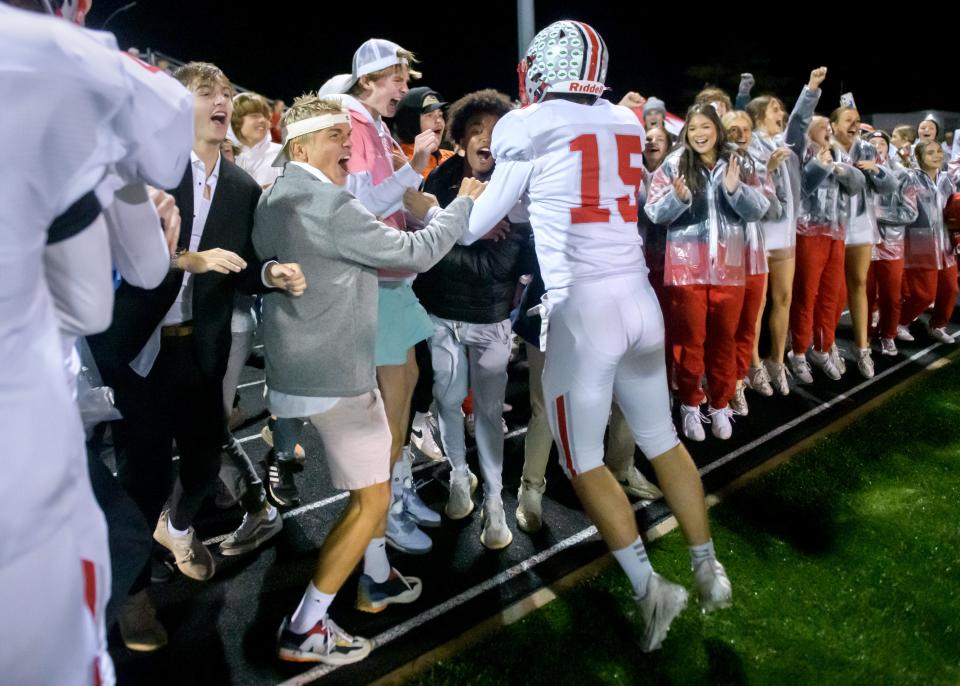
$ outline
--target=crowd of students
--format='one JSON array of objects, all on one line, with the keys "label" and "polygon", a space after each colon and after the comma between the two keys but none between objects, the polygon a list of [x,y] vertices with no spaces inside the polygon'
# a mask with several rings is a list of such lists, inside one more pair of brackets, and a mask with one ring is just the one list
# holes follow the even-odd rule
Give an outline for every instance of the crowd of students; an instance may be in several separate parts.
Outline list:
[{"label": "crowd of students", "polygon": [[[960,171],[960,151],[945,157],[934,118],[887,132],[864,128],[857,110],[845,105],[817,115],[826,68],[814,69],[791,110],[775,94],[749,98],[754,79],[746,74],[735,103],[718,87],[702,90],[674,133],[663,101],[631,92],[617,106],[601,98],[607,47],[590,26],[559,21],[537,36],[521,68],[521,111],[508,95],[487,88],[449,104],[429,86],[413,87],[415,54],[386,39],[369,39],[356,50],[350,72],[332,76],[317,93],[303,94],[282,114],[280,143],[270,135],[276,108],[257,93],[234,94],[230,79],[213,64],[191,62],[174,73],[192,103],[193,144],[166,166],[180,177],[168,193],[149,189],[155,234],[165,236],[163,274],[145,281],[113,259],[121,277],[108,326],[78,327],[123,418],[112,423],[118,470],[114,505],[99,497],[110,529],[124,527],[137,544],[113,550],[116,618],[130,650],[155,651],[168,641],[150,603],[151,539],[171,552],[181,573],[200,581],[214,577],[217,562],[193,528],[202,503],[219,483],[218,504],[243,510],[240,526],[218,546],[221,556],[249,554],[282,531],[281,509],[298,504],[303,459],[324,459],[336,488],[351,492],[348,508],[324,540],[313,580],[277,635],[280,659],[341,664],[364,658],[372,645],[336,626],[326,610],[359,563],[357,608],[369,613],[418,600],[423,582],[394,568],[386,550],[426,555],[443,517],[419,498],[411,473],[416,456],[450,462],[447,519],[469,518],[482,479],[481,544],[494,551],[510,545],[516,528],[529,533],[542,528],[547,457],[556,440],[563,469],[637,592],[645,625],[643,649],[656,649],[687,594],[652,571],[623,496],[666,498],[684,528],[703,610],[729,606],[730,583],[712,548],[699,478],[669,419],[668,391],[679,403],[680,432],[690,441],[731,438],[733,416],[748,414],[747,390],[766,398],[813,381],[813,369],[836,381],[850,360],[865,379],[873,376],[872,341],[883,355],[897,355],[896,341],[924,334],[944,344],[955,342],[947,329],[957,296],[956,246],[948,226]],[[531,407],[518,509],[511,518],[503,506],[504,398],[514,337],[525,344]],[[265,482],[234,436],[237,386],[258,329],[264,342],[270,443]],[[834,337],[845,303],[853,325],[853,349],[841,351]],[[306,456],[298,443],[306,420],[319,433],[323,455]],[[637,445],[652,463],[659,485],[647,481],[633,461]],[[466,464],[466,428],[476,437],[480,480]],[[78,254],[48,248],[48,264],[67,264]],[[139,521],[119,520],[119,501],[132,502]],[[180,457],[175,478],[171,471],[174,440]]]}]

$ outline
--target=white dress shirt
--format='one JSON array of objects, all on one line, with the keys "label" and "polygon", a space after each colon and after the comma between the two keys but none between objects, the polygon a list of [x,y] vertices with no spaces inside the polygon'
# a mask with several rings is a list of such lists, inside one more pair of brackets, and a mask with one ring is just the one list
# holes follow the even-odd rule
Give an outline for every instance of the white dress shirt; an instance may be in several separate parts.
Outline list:
[{"label": "white dress shirt", "polygon": [[[192,319],[192,289],[194,275],[184,271],[180,289],[175,302],[156,328],[139,354],[129,365],[139,376],[146,377],[152,368],[160,349],[161,339],[161,327],[183,323]],[[191,151],[191,168],[193,180],[194,210],[191,226],[191,234],[188,250],[194,252],[198,251],[219,175],[221,158],[219,154],[212,173],[207,177],[205,166],[195,152]],[[209,192],[205,192],[205,186],[209,188]]]},{"label": "white dress shirt", "polygon": [[[195,153],[191,151],[191,167],[193,182],[194,213],[188,250],[192,252],[198,251],[219,176],[221,160],[219,155],[212,171],[208,176],[203,162]],[[163,326],[179,324],[192,319],[192,291],[194,275],[185,271],[176,300],[162,321]]]}]

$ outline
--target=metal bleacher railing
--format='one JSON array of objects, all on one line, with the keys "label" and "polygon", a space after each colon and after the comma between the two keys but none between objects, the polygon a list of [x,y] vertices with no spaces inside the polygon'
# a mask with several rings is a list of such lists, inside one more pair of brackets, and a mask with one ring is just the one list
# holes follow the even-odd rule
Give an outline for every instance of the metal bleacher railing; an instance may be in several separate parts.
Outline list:
[{"label": "metal bleacher railing", "polygon": [[[178,67],[183,66],[185,62],[164,53],[148,48],[143,50],[135,48],[129,48],[128,51],[150,65],[167,69],[171,74]],[[247,92],[253,90],[244,87],[234,82],[233,87],[236,92]],[[274,100],[262,93],[268,101],[272,106]]]}]

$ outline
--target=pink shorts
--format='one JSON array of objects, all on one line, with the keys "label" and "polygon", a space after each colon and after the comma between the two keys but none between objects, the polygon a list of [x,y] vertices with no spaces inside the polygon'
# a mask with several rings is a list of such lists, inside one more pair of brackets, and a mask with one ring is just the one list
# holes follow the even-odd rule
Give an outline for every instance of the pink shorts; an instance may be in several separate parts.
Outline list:
[{"label": "pink shorts", "polygon": [[358,396],[340,399],[330,410],[310,417],[310,421],[319,433],[333,485],[338,489],[352,491],[388,481],[390,477],[390,459],[391,435],[379,389]]}]

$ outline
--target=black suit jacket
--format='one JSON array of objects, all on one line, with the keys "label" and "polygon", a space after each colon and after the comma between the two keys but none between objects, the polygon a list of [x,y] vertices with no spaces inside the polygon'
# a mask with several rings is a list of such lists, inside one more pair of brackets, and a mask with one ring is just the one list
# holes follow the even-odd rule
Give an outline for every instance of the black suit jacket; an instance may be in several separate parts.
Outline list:
[{"label": "black suit jacket", "polygon": [[[262,190],[251,177],[233,163],[221,158],[220,172],[199,247],[199,251],[220,248],[234,252],[246,261],[248,268],[237,274],[221,274],[213,271],[194,276],[192,302],[194,332],[192,338],[201,372],[218,382],[225,372],[231,341],[230,326],[235,289],[252,294],[268,290],[261,282],[262,261],[257,259],[251,240],[254,213]],[[126,372],[175,301],[182,282],[183,272],[172,270],[159,287],[150,290],[142,289],[123,282],[115,294],[112,323],[108,330],[87,340],[105,380]],[[189,245],[194,212],[192,171],[189,164],[179,186],[169,192],[174,196],[182,218],[179,247],[186,249]]]}]

